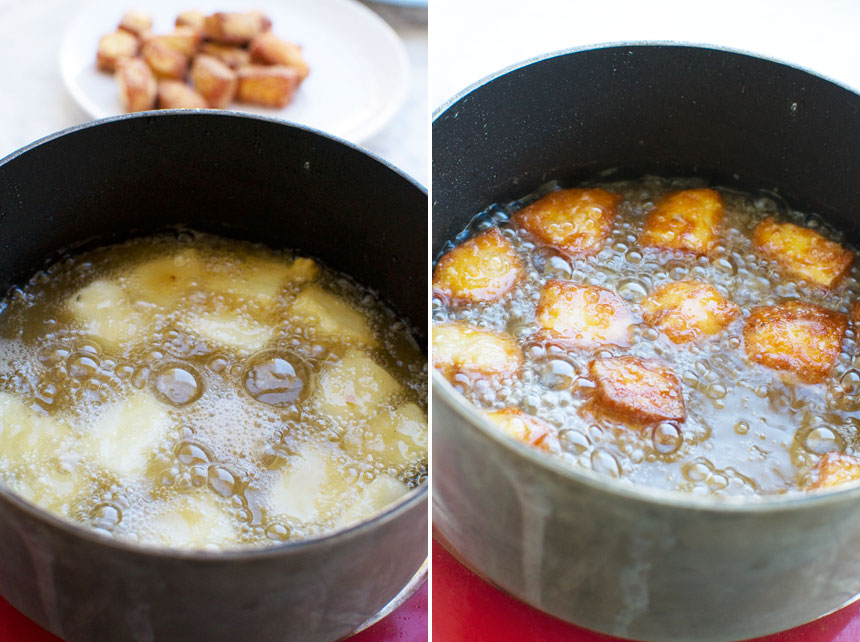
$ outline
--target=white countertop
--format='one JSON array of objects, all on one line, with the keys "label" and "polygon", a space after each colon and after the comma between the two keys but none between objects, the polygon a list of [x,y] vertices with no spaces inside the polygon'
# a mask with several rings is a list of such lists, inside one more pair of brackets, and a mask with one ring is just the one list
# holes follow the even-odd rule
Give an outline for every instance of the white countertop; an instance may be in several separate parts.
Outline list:
[{"label": "white countertop", "polygon": [[674,0],[606,0],[602,2],[575,0],[431,0],[430,91],[431,108],[435,109],[456,93],[493,72],[542,53],[601,43],[637,40],[663,40],[715,45],[743,50],[798,65],[852,87],[860,88],[860,3],[851,0],[725,0],[716,4]]},{"label": "white countertop", "polygon": [[[61,79],[58,62],[58,49],[65,28],[82,3],[72,0],[0,0],[0,85],[3,98],[0,102],[0,158],[31,142],[61,129],[89,121],[88,115],[81,110],[68,94]],[[428,120],[427,97],[427,26],[420,10],[401,10],[367,3],[391,25],[405,43],[411,66],[411,86],[405,103],[386,127],[363,145],[427,186],[429,167],[427,156]],[[145,6],[145,0],[128,4]]]}]

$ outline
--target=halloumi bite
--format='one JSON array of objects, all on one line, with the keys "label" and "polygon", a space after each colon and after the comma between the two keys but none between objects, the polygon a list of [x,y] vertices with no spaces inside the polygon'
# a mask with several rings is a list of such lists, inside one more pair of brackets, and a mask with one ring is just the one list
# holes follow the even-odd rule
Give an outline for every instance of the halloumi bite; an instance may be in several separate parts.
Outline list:
[{"label": "halloumi bite", "polygon": [[822,456],[818,465],[818,478],[810,487],[810,489],[831,489],[848,483],[860,481],[860,458],[840,453],[830,452]]},{"label": "halloumi bite", "polygon": [[601,250],[612,231],[620,196],[606,190],[595,188],[589,189],[575,188],[554,191],[518,211],[513,218],[514,223],[543,243],[571,255],[587,256],[595,254]]},{"label": "halloumi bite", "polygon": [[164,109],[208,108],[208,104],[201,94],[180,80],[159,80],[157,90],[157,108]]},{"label": "halloumi bite", "polygon": [[188,27],[193,29],[202,35],[205,23],[205,16],[201,11],[195,10],[191,10],[187,11],[184,11],[178,14],[174,23],[176,27]]},{"label": "halloumi bite", "polygon": [[136,112],[154,109],[157,93],[157,82],[155,76],[147,63],[137,58],[124,58],[119,61],[115,77],[118,85],[120,101],[126,112]]},{"label": "halloumi bite", "polygon": [[194,89],[205,98],[210,107],[217,108],[224,108],[233,100],[236,94],[238,83],[236,72],[217,58],[204,54],[195,57],[190,67],[190,78]]},{"label": "halloumi bite", "polygon": [[143,43],[157,42],[180,53],[187,58],[193,57],[199,50],[201,43],[201,36],[199,32],[190,27],[178,26],[171,33],[152,35],[144,38]]},{"label": "halloumi bite", "polygon": [[770,217],[761,221],[753,231],[753,244],[760,252],[781,264],[791,275],[800,277],[814,284],[827,288],[834,287],[850,269],[854,261],[854,253],[844,248],[840,244],[826,238],[816,231],[790,223],[778,223]]},{"label": "halloumi bite", "polygon": [[97,51],[97,66],[99,70],[110,72],[116,71],[119,61],[123,59],[134,58],[137,54],[140,48],[140,43],[138,38],[134,35],[126,31],[119,30],[115,32],[105,35],[100,39]]},{"label": "halloumi bite", "polygon": [[301,81],[299,73],[295,68],[280,65],[266,66],[253,64],[238,68],[238,83],[235,98],[238,102],[248,103],[271,107],[284,107],[291,102],[294,93]]},{"label": "halloumi bite", "polygon": [[644,425],[665,421],[683,422],[687,418],[681,385],[673,371],[657,360],[626,356],[592,360],[589,364],[589,374],[595,385],[593,401],[597,408],[612,418],[629,424]]},{"label": "halloumi bite", "polygon": [[495,301],[511,290],[521,278],[523,273],[523,265],[518,255],[509,242],[495,226],[488,230],[462,243],[440,258],[433,272],[433,287],[435,291],[452,298],[474,302],[481,301]]},{"label": "halloumi bite", "polygon": [[225,44],[240,45],[247,45],[254,37],[271,28],[271,20],[259,11],[250,11],[245,13],[233,12],[218,12],[204,18],[204,34],[206,38]]},{"label": "halloumi bite", "polygon": [[704,336],[717,334],[726,328],[729,323],[740,315],[740,308],[733,302],[726,299],[712,286],[706,283],[695,281],[679,281],[666,284],[658,288],[642,302],[644,320],[648,324],[658,328],[672,341],[677,344],[695,341]]},{"label": "halloumi bite", "polygon": [[127,12],[122,18],[118,26],[119,29],[134,35],[138,38],[142,38],[151,31],[153,24],[153,19],[151,14],[143,10],[135,9]]},{"label": "halloumi bite", "polygon": [[250,53],[245,49],[237,46],[227,45],[211,42],[203,42],[200,48],[201,53],[214,57],[229,67],[235,69],[250,64],[251,60]]},{"label": "halloumi bite", "polygon": [[647,215],[639,239],[641,245],[670,250],[678,250],[699,255],[707,255],[719,238],[719,228],[723,215],[723,202],[719,193],[713,189],[701,188],[677,191],[665,195]]},{"label": "halloumi bite", "polygon": [[524,360],[522,351],[514,338],[509,334],[485,330],[460,322],[450,322],[432,326],[432,362],[434,367],[450,380],[458,374],[493,376],[511,376],[518,371]]},{"label": "halloumi bite", "polygon": [[592,348],[604,345],[628,346],[630,342],[630,328],[633,322],[633,317],[624,300],[614,292],[598,286],[577,284],[569,281],[551,279],[542,287],[537,312],[537,320],[547,338],[576,348]]},{"label": "halloumi bite", "polygon": [[847,319],[845,315],[817,305],[798,301],[790,301],[779,305],[757,307],[752,310],[743,331],[744,346],[747,357],[752,361],[789,375],[804,383],[819,383],[825,380],[833,367],[840,352],[843,338],[847,327]]},{"label": "halloumi bite", "polygon": [[249,45],[248,50],[252,60],[256,63],[267,65],[284,65],[295,69],[302,81],[310,74],[310,69],[302,54],[302,49],[299,45],[280,39],[270,31],[265,31],[253,39]]},{"label": "halloumi bite", "polygon": [[160,40],[154,38],[144,43],[140,53],[157,77],[178,80],[185,79],[188,67],[188,57]]},{"label": "halloumi bite", "polygon": [[551,426],[544,421],[515,407],[508,407],[500,410],[485,413],[492,423],[498,427],[504,432],[518,441],[527,445],[536,447],[547,452],[556,452],[559,447],[557,438]]}]

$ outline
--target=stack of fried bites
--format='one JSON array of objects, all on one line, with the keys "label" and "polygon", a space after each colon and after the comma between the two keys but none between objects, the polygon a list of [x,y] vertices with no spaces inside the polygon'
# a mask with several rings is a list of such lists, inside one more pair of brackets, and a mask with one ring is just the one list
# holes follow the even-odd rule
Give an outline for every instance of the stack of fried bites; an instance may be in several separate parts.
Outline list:
[{"label": "stack of fried bites", "polygon": [[310,71],[299,46],[281,39],[271,32],[271,20],[260,12],[232,13],[220,12],[207,16],[197,11],[186,11],[177,16],[173,33],[152,34],[152,17],[146,12],[130,11],[122,19],[116,31],[100,38],[97,54],[97,66],[101,70],[115,74],[119,88],[121,101],[126,111],[131,112],[153,109],[194,108],[224,108],[234,101],[272,107],[285,107]]}]

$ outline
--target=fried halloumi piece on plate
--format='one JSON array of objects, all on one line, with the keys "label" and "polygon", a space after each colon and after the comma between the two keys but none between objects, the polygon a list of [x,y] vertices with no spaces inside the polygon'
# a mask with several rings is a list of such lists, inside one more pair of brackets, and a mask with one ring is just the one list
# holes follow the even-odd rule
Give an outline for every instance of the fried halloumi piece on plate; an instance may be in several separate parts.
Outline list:
[{"label": "fried halloumi piece on plate", "polygon": [[462,322],[449,322],[433,326],[432,335],[432,358],[433,366],[449,379],[459,373],[490,376],[511,376],[522,366],[524,356],[514,337],[508,334],[481,329]]},{"label": "fried halloumi piece on plate", "polygon": [[847,319],[845,315],[817,305],[796,301],[790,301],[779,305],[754,308],[747,320],[743,333],[745,351],[750,360],[776,370],[793,375],[803,383],[818,383],[825,380],[837,359],[847,326]]},{"label": "fried halloumi piece on plate", "polygon": [[537,201],[518,211],[513,218],[515,223],[543,243],[571,255],[591,255],[599,252],[612,231],[620,196],[611,192],[598,188],[586,189],[576,188],[559,190],[548,194]]},{"label": "fried halloumi piece on plate", "polygon": [[151,42],[158,42],[180,53],[184,56],[189,59],[195,55],[200,48],[201,42],[201,36],[199,32],[190,27],[179,26],[175,28],[172,33],[152,35],[144,39],[144,44]]},{"label": "fried halloumi piece on plate", "polygon": [[227,45],[211,42],[206,42],[201,45],[200,50],[202,54],[206,54],[219,60],[230,68],[235,69],[250,64],[251,60],[250,53],[245,49],[237,46]]},{"label": "fried halloumi piece on plate", "polygon": [[153,24],[153,19],[151,14],[143,10],[135,9],[127,12],[122,18],[118,26],[119,29],[130,33],[141,39],[151,31]]},{"label": "fried halloumi piece on plate", "polygon": [[598,286],[577,284],[569,281],[550,279],[542,288],[537,311],[537,319],[548,338],[573,347],[590,348],[610,344],[623,347],[629,345],[629,332],[632,321],[632,316],[623,299],[612,291]]},{"label": "fried halloumi piece on plate", "polygon": [[822,455],[818,465],[818,480],[809,487],[812,489],[828,489],[840,486],[847,483],[860,481],[860,457],[833,452]]},{"label": "fried halloumi piece on plate", "polygon": [[297,69],[281,65],[266,66],[253,64],[238,68],[238,85],[235,98],[238,102],[249,103],[269,107],[283,107],[291,102],[293,94],[302,80]]},{"label": "fried halloumi piece on plate", "polygon": [[254,38],[247,49],[254,63],[266,65],[284,65],[295,69],[298,73],[302,81],[309,75],[310,69],[302,54],[302,50],[299,45],[280,39],[270,31],[266,31]]},{"label": "fried halloumi piece on plate", "polygon": [[202,35],[204,29],[205,19],[205,15],[201,12],[197,10],[191,10],[187,11],[184,11],[178,14],[175,20],[175,27],[189,27]]},{"label": "fried halloumi piece on plate", "polygon": [[100,40],[97,51],[97,67],[101,70],[111,72],[115,71],[120,60],[128,58],[134,58],[137,54],[140,48],[140,43],[137,37],[126,31],[116,31],[116,32],[104,35]]},{"label": "fried halloumi piece on plate", "polygon": [[204,18],[204,34],[206,38],[223,44],[246,45],[255,37],[271,28],[271,21],[262,13],[257,10],[243,13],[233,12],[218,12]]},{"label": "fried halloumi piece on plate", "polygon": [[159,109],[191,109],[208,108],[208,104],[204,98],[195,90],[181,81],[167,79],[158,82],[157,95],[157,105]]},{"label": "fried halloumi piece on plate", "polygon": [[753,232],[754,246],[764,254],[780,263],[790,274],[827,288],[832,287],[849,271],[854,261],[854,254],[837,243],[826,238],[816,231],[789,223],[778,223],[772,218],[766,218],[757,225]]},{"label": "fried halloumi piece on plate", "polygon": [[677,191],[664,196],[647,216],[639,240],[642,245],[672,250],[679,250],[705,256],[716,243],[719,237],[718,229],[723,215],[723,202],[719,193],[711,189],[702,188]]},{"label": "fried halloumi piece on plate", "polygon": [[217,108],[224,108],[235,98],[238,82],[236,72],[217,58],[204,54],[200,54],[193,59],[190,71],[190,78],[193,86],[207,101],[210,107]]},{"label": "fried halloumi piece on plate", "polygon": [[644,322],[660,329],[676,344],[694,341],[705,335],[713,335],[719,333],[734,319],[740,315],[740,308],[734,303],[726,299],[710,284],[694,281],[680,281],[667,284],[658,288],[642,302]]},{"label": "fried halloumi piece on plate", "polygon": [[505,433],[522,443],[550,452],[557,450],[558,441],[551,426],[542,420],[515,407],[508,407],[500,410],[486,413],[488,418]]},{"label": "fried halloumi piece on plate", "polygon": [[511,290],[523,274],[523,264],[510,243],[495,226],[457,246],[439,259],[433,273],[433,288],[442,294],[458,299],[473,301],[495,301]]},{"label": "fried halloumi piece on plate", "polygon": [[157,77],[178,80],[185,79],[188,67],[188,57],[159,39],[154,38],[144,43],[141,51],[141,55]]},{"label": "fried halloumi piece on plate", "polygon": [[686,413],[681,385],[672,370],[657,360],[626,356],[592,360],[589,364],[589,374],[595,384],[594,402],[598,408],[616,420],[639,425],[668,420],[684,422]]},{"label": "fried halloumi piece on plate", "polygon": [[124,58],[119,61],[115,75],[119,90],[119,98],[126,112],[135,112],[149,110],[154,108],[157,94],[157,80],[150,67],[143,60],[136,58]]}]

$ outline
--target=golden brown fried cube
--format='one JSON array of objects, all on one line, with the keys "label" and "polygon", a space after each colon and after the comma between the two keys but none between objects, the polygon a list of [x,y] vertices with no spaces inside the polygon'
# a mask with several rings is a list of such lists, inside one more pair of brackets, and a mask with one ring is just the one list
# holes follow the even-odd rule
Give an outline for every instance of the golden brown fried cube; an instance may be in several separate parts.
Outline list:
[{"label": "golden brown fried cube", "polygon": [[175,21],[175,27],[188,27],[201,34],[204,29],[205,17],[202,12],[195,10],[190,10],[179,13]]},{"label": "golden brown fried cube", "polygon": [[134,35],[139,38],[143,37],[152,30],[153,20],[151,14],[142,10],[131,10],[124,15],[119,24],[118,28]]},{"label": "golden brown fried cube", "polygon": [[513,247],[497,228],[494,227],[464,242],[447,253],[438,261],[433,274],[433,288],[440,293],[453,298],[471,301],[493,301],[499,299],[513,288],[522,275],[523,265]]},{"label": "golden brown fried cube", "polygon": [[204,18],[204,34],[206,38],[225,44],[246,45],[255,37],[261,33],[271,28],[271,22],[265,15],[258,11],[253,11],[244,13],[235,13],[219,12]]},{"label": "golden brown fried cube", "polygon": [[647,216],[639,240],[642,245],[665,249],[686,251],[699,255],[706,255],[716,243],[719,235],[718,230],[723,214],[723,205],[721,197],[717,191],[702,188],[678,191],[664,196]]},{"label": "golden brown fried cube", "polygon": [[116,70],[118,61],[124,58],[131,58],[136,56],[139,50],[139,39],[127,31],[118,31],[113,33],[107,34],[100,39],[97,51],[97,67],[101,70],[111,72]]},{"label": "golden brown fried cube", "polygon": [[135,112],[153,109],[155,105],[157,86],[156,78],[148,65],[142,60],[138,58],[127,58],[119,61],[115,77],[118,83],[120,100],[126,112]]},{"label": "golden brown fried cube", "polygon": [[661,286],[642,302],[644,322],[660,329],[676,344],[694,341],[705,335],[713,335],[719,333],[734,319],[740,315],[740,309],[736,304],[726,299],[711,285],[695,281],[680,281]]},{"label": "golden brown fried cube", "polygon": [[827,489],[837,487],[845,483],[860,481],[860,458],[854,456],[832,452],[824,454],[819,461],[817,481],[809,487],[813,489]]},{"label": "golden brown fried cube", "polygon": [[832,368],[840,352],[843,337],[847,327],[847,319],[845,315],[817,305],[795,301],[778,305],[753,308],[743,331],[746,355],[750,360],[776,370],[793,375],[802,382],[817,383],[824,381]]},{"label": "golden brown fried cube", "polygon": [[432,365],[450,379],[459,373],[490,376],[509,376],[514,374],[523,363],[523,354],[513,337],[507,334],[485,330],[460,322],[451,322],[435,325],[432,332]]},{"label": "golden brown fried cube", "polygon": [[157,104],[159,109],[181,109],[192,108],[192,109],[209,108],[206,100],[196,91],[181,81],[171,80],[162,80],[158,82],[157,95]]},{"label": "golden brown fried cube", "polygon": [[250,64],[251,56],[247,50],[240,47],[209,42],[201,44],[201,52],[216,58],[228,66],[234,69]]},{"label": "golden brown fried cube", "polygon": [[566,345],[583,348],[591,348],[607,344],[611,344],[623,347],[629,345],[629,333],[632,317],[623,299],[612,291],[597,286],[581,285],[568,281],[551,279],[542,288],[537,311],[537,319],[548,337]]},{"label": "golden brown fried cube", "polygon": [[684,422],[686,415],[681,385],[672,370],[655,360],[628,356],[592,360],[589,364],[589,373],[595,385],[594,402],[604,412],[617,420],[639,425],[668,420]]},{"label": "golden brown fried cube", "polygon": [[194,87],[206,100],[211,108],[224,108],[232,101],[235,96],[238,84],[236,73],[222,62],[211,56],[202,54],[195,57],[191,66],[190,77]]},{"label": "golden brown fried cube", "polygon": [[143,58],[158,78],[166,78],[179,80],[185,78],[188,67],[188,58],[160,40],[153,39],[144,43],[141,52]]},{"label": "golden brown fried cube", "polygon": [[574,255],[592,255],[600,251],[612,231],[618,203],[622,199],[619,195],[600,189],[566,189],[553,192],[517,212],[513,219],[515,223],[542,242],[561,251]]},{"label": "golden brown fried cube", "polygon": [[766,218],[759,223],[753,232],[753,244],[764,254],[780,263],[789,273],[826,288],[833,287],[850,269],[854,260],[854,254],[837,243],[827,239],[816,231],[789,223],[778,223],[772,218]]},{"label": "golden brown fried cube", "polygon": [[291,100],[294,92],[301,80],[297,71],[293,68],[279,65],[273,66],[248,65],[238,69],[238,86],[235,99],[240,102],[249,103],[270,107],[285,107]]},{"label": "golden brown fried cube", "polygon": [[257,36],[251,41],[248,50],[253,61],[260,64],[269,65],[283,65],[296,69],[302,81],[309,75],[309,67],[303,57],[301,47],[293,43],[280,39],[270,31],[266,31]]},{"label": "golden brown fried cube", "polygon": [[537,447],[548,452],[552,452],[558,449],[558,441],[551,426],[542,420],[515,407],[508,407],[500,410],[486,413],[488,418],[505,433],[524,444]]},{"label": "golden brown fried cube", "polygon": [[201,37],[200,33],[188,27],[176,27],[172,33],[166,34],[151,35],[144,39],[144,44],[151,42],[156,41],[178,52],[189,59],[197,53],[201,44]]}]

